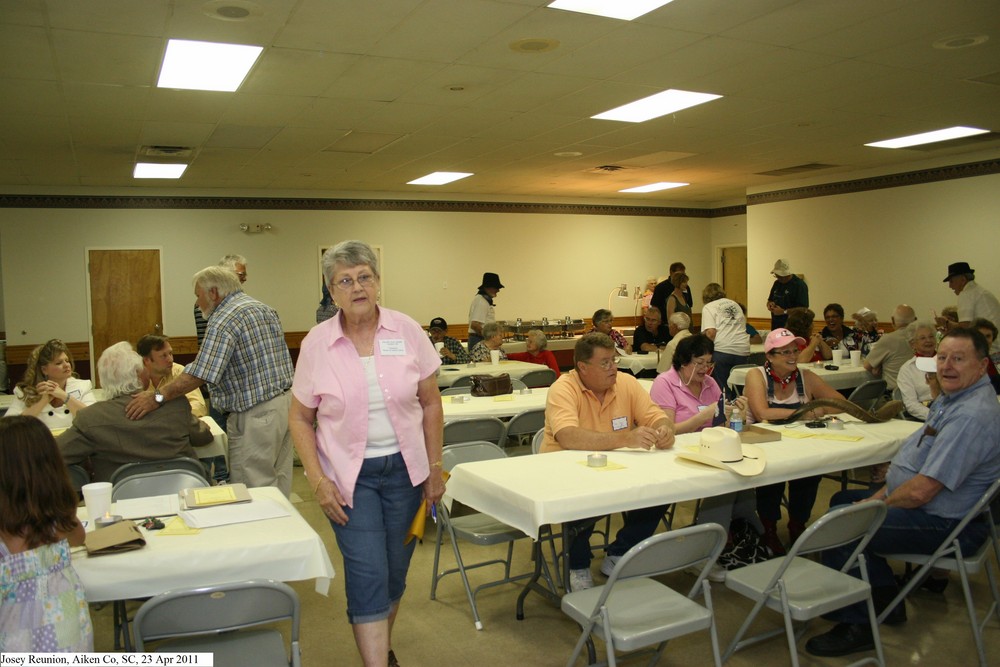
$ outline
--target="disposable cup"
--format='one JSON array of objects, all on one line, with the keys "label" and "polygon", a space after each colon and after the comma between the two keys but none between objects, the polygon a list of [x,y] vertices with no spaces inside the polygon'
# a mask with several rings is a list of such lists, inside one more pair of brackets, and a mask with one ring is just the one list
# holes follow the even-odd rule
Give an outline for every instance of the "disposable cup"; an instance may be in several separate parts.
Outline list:
[{"label": "disposable cup", "polygon": [[861,350],[850,350],[851,365],[855,367],[859,367],[862,365],[861,358]]},{"label": "disposable cup", "polygon": [[490,352],[491,360],[492,365],[499,365],[500,359],[500,350],[491,350]]},{"label": "disposable cup", "polygon": [[839,348],[835,348],[830,351],[832,352],[831,363],[833,365],[839,365],[841,360],[841,351]]},{"label": "disposable cup", "polygon": [[97,482],[83,485],[82,490],[87,511],[88,516],[92,521],[110,514],[112,498],[112,484],[108,482]]},{"label": "disposable cup", "polygon": [[444,342],[438,342],[434,344],[435,349],[440,355],[440,353],[444,346]]}]

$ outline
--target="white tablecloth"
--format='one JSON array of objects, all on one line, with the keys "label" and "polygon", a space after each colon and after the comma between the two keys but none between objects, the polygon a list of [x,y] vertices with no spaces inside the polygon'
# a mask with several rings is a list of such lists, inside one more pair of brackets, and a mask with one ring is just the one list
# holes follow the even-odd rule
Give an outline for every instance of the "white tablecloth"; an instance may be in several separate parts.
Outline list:
[{"label": "white tablecloth", "polygon": [[[442,396],[445,422],[461,419],[483,417],[509,418],[526,410],[542,408],[546,407],[548,388],[531,388],[531,393],[523,394],[516,391],[506,397],[479,397],[463,396],[466,400],[462,402],[452,402],[452,396]],[[639,379],[638,382],[648,391],[652,388],[652,379]]]},{"label": "white tablecloth", "polygon": [[644,354],[621,355],[618,365],[618,369],[628,371],[637,376],[641,371],[645,370],[656,369],[660,355],[654,352]]},{"label": "white tablecloth", "polygon": [[[847,364],[841,363],[836,371],[828,370],[821,365],[811,364],[800,364],[800,367],[812,371],[834,389],[841,390],[853,389],[870,380],[875,379],[872,375],[865,370],[863,366],[859,367],[854,367]],[[747,372],[752,369],[742,368],[744,369],[734,369],[729,376],[728,385],[744,387]],[[831,362],[822,362],[826,365]]]},{"label": "white tablecloth", "polygon": [[[286,498],[274,487],[249,489],[253,499],[269,498],[286,508],[291,516],[203,529],[198,535],[161,535],[156,531],[143,531],[147,542],[143,548],[130,552],[92,557],[83,550],[74,550],[72,561],[82,583],[89,602],[149,597],[174,588],[215,584],[261,578],[289,581],[316,579],[316,591],[326,596],[334,570],[322,540]],[[81,507],[78,513],[81,519],[86,519],[86,509]]]},{"label": "white tablecloth", "polygon": [[[819,437],[800,439],[785,437],[780,441],[761,444],[768,461],[762,475],[748,477],[681,459],[671,450],[654,452],[618,450],[607,453],[609,462],[624,465],[624,469],[590,469],[586,465],[587,452],[567,451],[464,464],[455,467],[447,484],[448,496],[500,520],[536,539],[541,526],[616,512],[707,497],[801,477],[826,473],[891,460],[904,438],[922,425],[914,422],[896,420],[883,424],[848,423],[844,431],[833,431],[829,434],[861,435],[863,439],[856,442],[830,440],[823,437],[827,432],[817,429]],[[682,434],[674,447],[697,446],[699,434]],[[800,432],[811,431],[799,424],[794,427]],[[788,427],[764,425],[782,432]]]},{"label": "white tablecloth", "polygon": [[478,363],[473,366],[465,365],[443,364],[437,378],[439,388],[451,387],[457,379],[474,374],[485,374],[494,375],[507,372],[512,378],[519,379],[527,372],[540,370],[548,367],[544,365],[517,361],[506,360],[494,365],[489,362]]},{"label": "white tablecloth", "polygon": [[214,419],[209,416],[204,416],[199,418],[208,425],[213,436],[213,441],[206,445],[199,447],[195,447],[195,451],[199,458],[206,458],[218,456],[225,456],[228,463],[228,438],[226,432],[217,423]]}]

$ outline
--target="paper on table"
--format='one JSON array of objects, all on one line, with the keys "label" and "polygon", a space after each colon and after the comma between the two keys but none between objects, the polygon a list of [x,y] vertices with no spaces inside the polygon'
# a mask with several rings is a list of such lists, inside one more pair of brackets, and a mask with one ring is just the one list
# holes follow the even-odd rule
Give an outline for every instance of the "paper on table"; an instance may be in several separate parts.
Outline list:
[{"label": "paper on table", "polygon": [[235,490],[230,485],[203,488],[198,488],[194,490],[194,498],[196,503],[200,505],[205,505],[222,504],[235,502],[236,498]]},{"label": "paper on table", "polygon": [[179,498],[177,494],[117,500],[112,506],[112,514],[120,515],[125,519],[137,519],[152,517],[176,515],[179,511]]},{"label": "paper on table", "polygon": [[514,394],[503,394],[501,395],[497,395],[493,397],[493,401],[497,402],[510,401],[514,401]]},{"label": "paper on table", "polygon": [[802,430],[787,429],[782,432],[784,436],[799,439],[819,438],[826,440],[843,441],[854,442],[863,440],[864,436],[845,435],[829,433],[830,432],[814,433]]},{"label": "paper on table", "polygon": [[187,525],[194,528],[204,528],[239,523],[250,522],[290,516],[289,511],[273,500],[266,498],[260,498],[251,503],[222,505],[194,510],[186,510],[178,513]]},{"label": "paper on table", "polygon": [[177,516],[167,521],[164,528],[156,532],[157,535],[198,535],[201,531],[197,528],[191,528],[186,525],[181,517]]}]

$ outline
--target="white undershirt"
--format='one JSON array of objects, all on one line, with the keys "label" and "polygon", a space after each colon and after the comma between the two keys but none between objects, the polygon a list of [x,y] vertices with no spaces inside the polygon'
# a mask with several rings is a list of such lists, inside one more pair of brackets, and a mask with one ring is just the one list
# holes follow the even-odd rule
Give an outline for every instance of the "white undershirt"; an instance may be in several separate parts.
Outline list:
[{"label": "white undershirt", "polygon": [[396,435],[388,414],[381,387],[378,382],[377,372],[374,355],[361,358],[366,378],[368,394],[368,435],[364,458],[373,458],[391,455],[400,451]]}]

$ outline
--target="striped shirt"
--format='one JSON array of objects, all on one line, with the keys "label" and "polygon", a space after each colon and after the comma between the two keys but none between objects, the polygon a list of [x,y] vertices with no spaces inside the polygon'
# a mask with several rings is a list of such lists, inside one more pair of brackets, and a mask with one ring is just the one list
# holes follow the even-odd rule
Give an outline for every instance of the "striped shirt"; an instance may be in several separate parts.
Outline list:
[{"label": "striped shirt", "polygon": [[268,306],[239,291],[229,295],[222,300],[209,317],[205,338],[194,361],[185,368],[185,372],[209,383],[213,406],[223,412],[244,412],[258,404],[276,397],[290,388],[294,372],[293,366],[277,312]]}]

